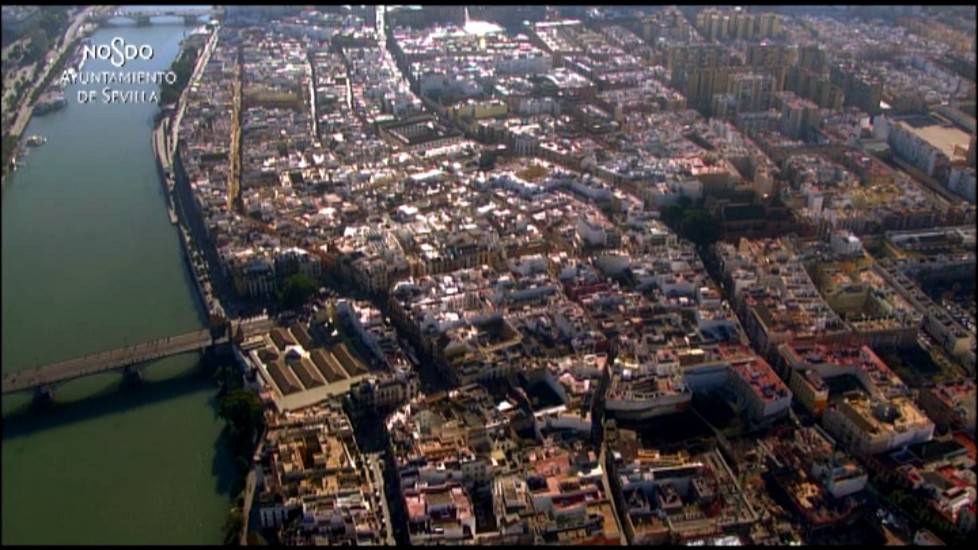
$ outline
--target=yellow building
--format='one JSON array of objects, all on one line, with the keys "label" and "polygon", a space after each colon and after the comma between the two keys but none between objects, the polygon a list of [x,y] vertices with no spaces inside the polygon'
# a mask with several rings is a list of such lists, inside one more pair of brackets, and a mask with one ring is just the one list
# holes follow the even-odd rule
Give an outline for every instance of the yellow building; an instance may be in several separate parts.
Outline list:
[{"label": "yellow building", "polygon": [[481,101],[471,100],[452,107],[452,115],[456,119],[465,117],[478,120],[488,118],[502,117],[507,115],[509,111],[507,103],[497,99]]}]

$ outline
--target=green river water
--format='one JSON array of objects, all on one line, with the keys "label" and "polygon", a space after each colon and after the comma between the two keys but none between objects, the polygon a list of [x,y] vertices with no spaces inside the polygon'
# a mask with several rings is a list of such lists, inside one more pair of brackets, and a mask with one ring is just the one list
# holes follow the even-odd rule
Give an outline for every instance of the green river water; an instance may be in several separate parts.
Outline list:
[{"label": "green river water", "polygon": [[[105,84],[78,85],[66,89],[67,108],[32,120],[24,133],[45,136],[49,142],[29,153],[2,191],[2,368],[4,373],[151,339],[184,333],[203,327],[177,233],[167,216],[165,198],[155,169],[150,137],[156,104],[77,104],[77,88],[101,89]],[[199,354],[187,354],[158,361],[143,368],[144,384],[132,389],[120,388],[121,374],[108,374],[73,381],[55,388],[55,403],[47,409],[29,410],[30,394],[3,397],[2,482],[2,543],[219,543],[237,477],[220,435],[224,424],[217,415],[214,384],[199,365]],[[101,28],[91,37],[95,45],[119,36],[131,44],[151,44],[155,54],[151,61],[129,61],[123,70],[165,70],[177,55],[186,27],[175,23]],[[116,70],[106,61],[87,61],[83,70]],[[116,85],[117,89],[153,89],[151,84],[138,86]]]}]

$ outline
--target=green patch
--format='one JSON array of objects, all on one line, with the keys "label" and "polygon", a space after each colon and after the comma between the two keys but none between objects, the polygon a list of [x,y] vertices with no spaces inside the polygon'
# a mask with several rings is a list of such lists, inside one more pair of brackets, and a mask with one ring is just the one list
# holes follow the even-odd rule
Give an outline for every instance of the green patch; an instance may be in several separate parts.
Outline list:
[{"label": "green patch", "polygon": [[16,149],[18,137],[10,134],[5,134],[2,139],[2,165],[5,171],[13,153]]},{"label": "green patch", "polygon": [[722,227],[719,221],[699,205],[693,205],[689,199],[683,197],[676,204],[665,207],[661,213],[662,220],[682,238],[689,240],[698,245],[708,245],[714,243],[722,237]]},{"label": "green patch", "polygon": [[229,439],[229,445],[235,458],[236,465],[243,474],[250,466],[252,446],[256,436],[260,433],[264,423],[263,410],[263,405],[258,395],[251,391],[244,389],[236,389],[226,393],[219,398],[219,414],[227,423],[226,433]]},{"label": "green patch", "polygon": [[162,104],[166,104],[175,103],[179,98],[182,91],[188,83],[198,57],[200,50],[199,48],[187,48],[181,52],[181,55],[173,63],[169,69],[175,73],[177,78],[173,84],[165,82],[161,85],[160,100]]},{"label": "green patch", "polygon": [[37,99],[46,89],[54,78],[60,78],[65,65],[70,56],[70,53],[78,46],[78,38],[67,47],[47,75],[41,85],[34,89],[33,93],[29,99],[31,103],[35,103]]},{"label": "green patch", "polygon": [[287,309],[292,309],[302,305],[317,292],[319,285],[315,280],[307,276],[300,274],[294,274],[285,279],[284,284],[280,290],[276,292],[276,297],[281,305]]}]

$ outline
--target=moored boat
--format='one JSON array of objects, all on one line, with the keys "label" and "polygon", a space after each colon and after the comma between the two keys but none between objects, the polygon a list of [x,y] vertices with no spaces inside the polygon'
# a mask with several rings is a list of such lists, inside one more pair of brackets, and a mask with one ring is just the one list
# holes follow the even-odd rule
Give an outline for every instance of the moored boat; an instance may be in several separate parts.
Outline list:
[{"label": "moored boat", "polygon": [[35,147],[42,145],[48,141],[44,137],[37,135],[32,135],[27,138],[26,143],[28,146]]},{"label": "moored boat", "polygon": [[33,113],[38,116],[46,114],[53,111],[58,110],[66,106],[67,102],[63,92],[56,90],[55,91],[45,92],[38,100],[33,109]]}]

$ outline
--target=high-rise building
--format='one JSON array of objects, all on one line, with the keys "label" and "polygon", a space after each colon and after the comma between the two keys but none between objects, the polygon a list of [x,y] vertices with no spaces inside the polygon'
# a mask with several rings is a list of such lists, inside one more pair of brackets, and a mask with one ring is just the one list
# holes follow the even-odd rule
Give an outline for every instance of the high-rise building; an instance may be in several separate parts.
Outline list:
[{"label": "high-rise building", "polygon": [[771,105],[773,94],[777,91],[775,78],[771,75],[752,72],[745,72],[730,76],[726,92],[734,96],[737,112],[753,112],[767,110]]},{"label": "high-rise building", "polygon": [[800,64],[787,69],[783,89],[793,92],[802,97],[812,100],[822,108],[826,108],[834,110],[841,110],[845,103],[845,94],[840,86],[832,83],[828,74],[824,72],[818,72],[803,68]]},{"label": "high-rise building", "polygon": [[780,91],[784,89],[789,68],[796,64],[798,57],[798,49],[781,44],[763,42],[759,44],[752,44],[748,47],[747,56],[747,65],[757,68],[762,68],[773,76],[775,80],[775,91]]},{"label": "high-rise building", "polygon": [[882,99],[882,82],[877,78],[864,72],[858,71],[848,66],[836,65],[831,68],[830,75],[831,82],[842,88],[845,98],[845,106],[855,106],[871,115],[879,114],[881,110],[880,103]]},{"label": "high-rise building", "polygon": [[757,27],[756,38],[770,38],[778,36],[780,33],[780,21],[777,15],[770,13],[762,13],[757,18]]},{"label": "high-rise building", "polygon": [[826,67],[827,63],[825,50],[821,48],[816,44],[800,47],[798,55],[798,63],[799,67],[813,71],[821,71]]},{"label": "high-rise building", "polygon": [[775,37],[780,34],[780,21],[775,14],[769,13],[753,14],[736,7],[732,10],[725,9],[709,8],[701,11],[697,14],[695,21],[696,28],[704,38],[711,41],[738,40],[752,40]]},{"label": "high-rise building", "polygon": [[782,109],[781,132],[793,139],[808,140],[812,132],[820,126],[820,115],[818,106],[809,100],[785,93],[782,97]]},{"label": "high-rise building", "polygon": [[753,15],[743,12],[736,12],[734,16],[734,31],[733,29],[734,38],[738,40],[749,40],[753,39],[754,33],[754,19]]},{"label": "high-rise building", "polygon": [[715,45],[685,45],[671,47],[667,53],[667,65],[671,72],[671,84],[685,95],[690,106],[707,112],[711,107],[714,95],[727,92],[729,76],[737,70],[730,55],[725,48]]}]

